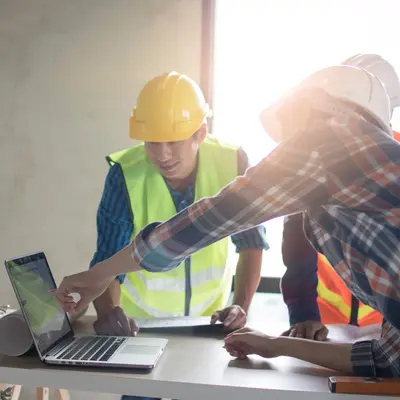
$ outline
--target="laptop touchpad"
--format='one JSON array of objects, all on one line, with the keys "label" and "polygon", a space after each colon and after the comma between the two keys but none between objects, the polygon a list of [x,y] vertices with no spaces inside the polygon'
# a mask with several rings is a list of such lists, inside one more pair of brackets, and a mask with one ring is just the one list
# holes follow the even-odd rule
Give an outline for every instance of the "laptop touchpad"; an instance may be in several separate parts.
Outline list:
[{"label": "laptop touchpad", "polygon": [[139,345],[129,344],[125,346],[124,346],[119,353],[119,354],[123,354],[150,355],[155,355],[159,353],[160,351],[160,347],[156,346],[147,346]]}]

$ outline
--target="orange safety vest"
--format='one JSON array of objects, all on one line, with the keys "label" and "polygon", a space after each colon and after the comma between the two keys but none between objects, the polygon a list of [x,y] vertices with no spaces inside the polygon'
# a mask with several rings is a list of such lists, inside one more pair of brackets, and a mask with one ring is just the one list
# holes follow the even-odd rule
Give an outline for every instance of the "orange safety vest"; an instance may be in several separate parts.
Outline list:
[{"label": "orange safety vest", "polygon": [[[362,326],[382,323],[382,315],[378,312],[355,298],[339,276],[327,260],[322,254],[318,254],[318,284],[317,289],[318,295],[317,299],[322,323],[327,324],[350,324]],[[400,133],[393,131],[393,137],[400,143]]]}]

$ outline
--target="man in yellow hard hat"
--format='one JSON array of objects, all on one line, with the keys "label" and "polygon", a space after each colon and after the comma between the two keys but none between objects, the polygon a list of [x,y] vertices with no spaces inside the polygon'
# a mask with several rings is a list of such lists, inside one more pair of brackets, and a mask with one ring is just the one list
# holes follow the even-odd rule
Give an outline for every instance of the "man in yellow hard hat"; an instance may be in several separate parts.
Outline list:
[{"label": "man in yellow hard hat", "polygon": [[[207,133],[207,119],[210,110],[198,85],[187,76],[173,72],[151,79],[141,91],[130,119],[130,138],[145,142],[107,156],[110,166],[98,212],[97,220],[98,236],[97,249],[90,267],[112,256],[126,246],[147,224],[166,220],[201,198],[215,195],[227,184],[246,171],[248,164],[246,153],[235,147],[223,145]],[[134,318],[144,318],[195,315],[210,316],[211,324],[219,320],[230,330],[245,326],[246,313],[259,282],[263,250],[268,248],[263,227],[259,226],[231,237],[239,255],[235,278],[235,289],[232,306],[226,306],[231,291],[234,268],[227,264],[228,240],[224,239],[198,252],[173,271],[157,274],[145,271],[125,274],[113,281],[106,292],[94,302],[98,317],[94,327],[98,334],[115,335],[135,335],[138,330]]]}]

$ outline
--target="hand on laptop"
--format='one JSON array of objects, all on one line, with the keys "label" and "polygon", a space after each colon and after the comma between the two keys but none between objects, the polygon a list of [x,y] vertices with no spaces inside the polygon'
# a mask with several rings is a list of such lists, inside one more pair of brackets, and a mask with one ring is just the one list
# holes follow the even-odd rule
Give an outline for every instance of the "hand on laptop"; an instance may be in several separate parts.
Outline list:
[{"label": "hand on laptop", "polygon": [[95,330],[98,335],[113,336],[136,336],[139,330],[133,318],[128,317],[121,307],[117,306],[109,311],[103,315],[99,316],[93,325]]},{"label": "hand on laptop", "polygon": [[236,305],[232,305],[214,313],[211,318],[211,324],[215,324],[218,321],[222,322],[227,331],[231,331],[245,327],[247,317],[246,313],[240,306]]},{"label": "hand on laptop", "polygon": [[[64,278],[58,288],[58,289],[51,291],[57,298],[58,302],[65,312],[78,312],[85,308],[91,302],[102,294],[108,287],[115,277],[115,275],[110,274],[107,268],[102,268],[101,262],[89,270],[87,271],[68,276]],[[72,295],[74,293],[79,294],[80,298],[79,300],[75,300]]]}]

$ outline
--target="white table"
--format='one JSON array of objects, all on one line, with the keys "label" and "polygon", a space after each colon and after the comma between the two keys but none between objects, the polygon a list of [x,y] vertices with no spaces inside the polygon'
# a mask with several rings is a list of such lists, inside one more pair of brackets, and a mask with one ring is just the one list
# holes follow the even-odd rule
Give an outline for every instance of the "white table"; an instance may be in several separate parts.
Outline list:
[{"label": "white table", "polygon": [[[357,396],[329,394],[327,377],[339,374],[304,362],[283,357],[271,360],[265,360],[258,357],[252,357],[247,360],[233,360],[223,348],[222,337],[203,337],[178,334],[163,335],[169,339],[167,348],[155,369],[150,373],[139,373],[135,371],[123,371],[45,366],[35,357],[24,357],[16,358],[4,357],[0,359],[0,373],[1,381],[29,387],[46,387],[107,393],[119,393],[155,397],[165,397],[183,400],[225,399],[264,400],[294,400],[306,400],[331,398],[342,399],[361,398]],[[249,316],[251,326],[261,327],[269,325],[268,333],[275,334],[280,333],[286,326],[282,313],[282,303],[270,296],[259,296]],[[338,340],[352,340],[378,335],[377,327],[362,330],[346,326],[331,328],[331,337]],[[77,322],[76,331],[85,331],[92,330],[93,317],[88,316]],[[385,397],[376,396],[368,398],[381,400]],[[268,315],[271,321],[268,325]]]}]

